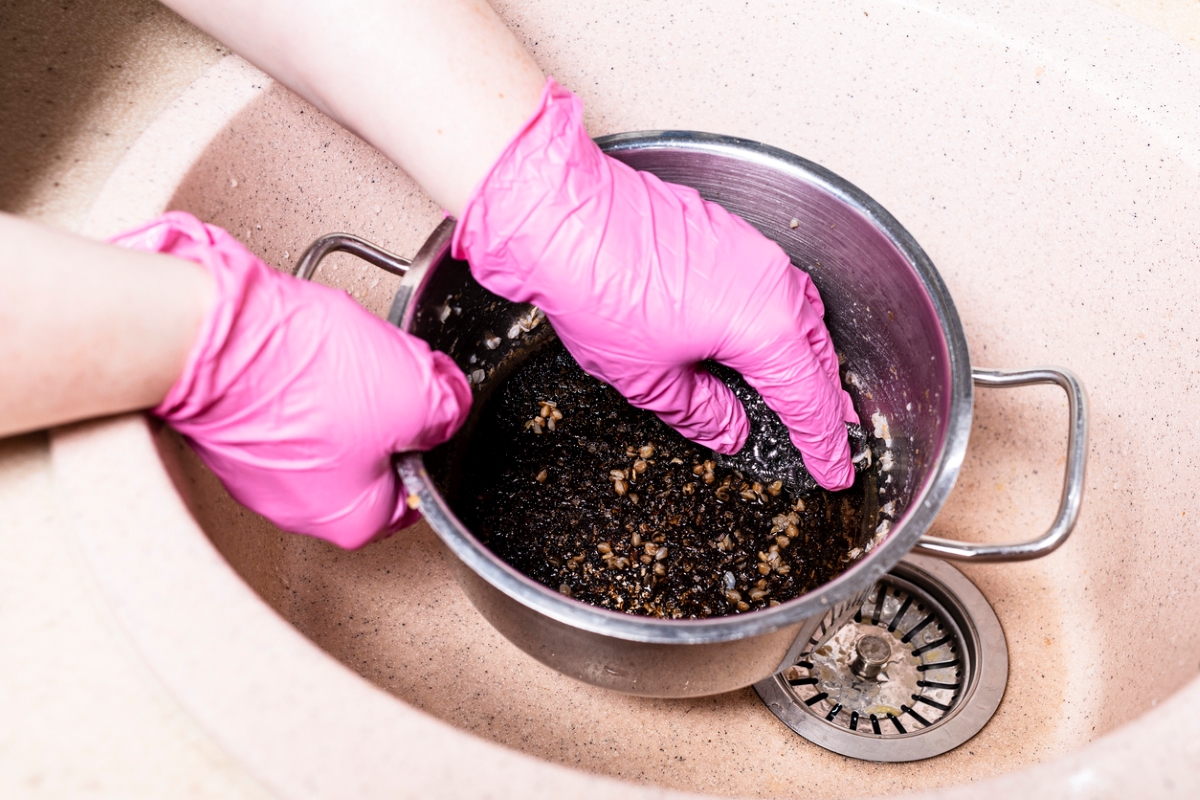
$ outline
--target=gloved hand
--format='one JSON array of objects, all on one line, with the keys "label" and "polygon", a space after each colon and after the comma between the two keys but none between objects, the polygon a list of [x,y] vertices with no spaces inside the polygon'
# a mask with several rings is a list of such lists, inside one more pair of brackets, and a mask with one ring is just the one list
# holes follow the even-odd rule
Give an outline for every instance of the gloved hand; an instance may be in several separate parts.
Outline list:
[{"label": "gloved hand", "polygon": [[416,521],[420,514],[409,508],[391,460],[395,452],[428,449],[446,440],[465,419],[471,400],[468,382],[450,358],[368,313],[343,292],[293,278],[268,267],[223,229],[205,224],[184,212],[172,212],[110,240],[120,246],[175,255],[204,265],[216,280],[216,299],[203,324],[181,377],[153,413],[180,431],[237,500],[286,530],[313,535],[350,549]]},{"label": "gloved hand", "polygon": [[854,477],[844,422],[859,422],[848,395],[841,388],[836,355],[823,321],[824,305],[808,274],[792,266],[783,250],[743,221],[689,188],[667,183],[605,156],[583,130],[581,101],[549,78],[538,110],[512,141],[468,200],[454,235],[452,255],[469,262],[474,276],[484,287],[512,301],[533,303],[543,310],[569,351],[586,371],[618,388],[633,405],[650,410],[689,439],[725,454],[737,453],[750,430],[743,407],[725,385],[697,364],[711,358],[740,372],[782,418],[811,475],[824,487],[837,490],[852,485]]}]

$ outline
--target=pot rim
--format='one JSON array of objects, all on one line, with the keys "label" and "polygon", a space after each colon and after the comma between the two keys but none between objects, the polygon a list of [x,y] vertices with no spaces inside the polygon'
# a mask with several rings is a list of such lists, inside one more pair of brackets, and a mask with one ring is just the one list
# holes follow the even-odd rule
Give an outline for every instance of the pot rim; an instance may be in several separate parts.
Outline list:
[{"label": "pot rim", "polygon": [[[703,132],[654,130],[616,134],[597,138],[596,143],[610,156],[662,150],[699,152],[763,166],[819,188],[837,198],[871,222],[905,256],[924,289],[941,327],[950,378],[946,400],[946,420],[942,441],[926,481],[883,542],[853,566],[819,588],[774,607],[736,615],[696,620],[667,620],[631,615],[575,601],[521,574],[482,545],[459,520],[436,489],[419,451],[400,455],[398,467],[408,491],[418,497],[422,514],[449,549],[470,569],[508,597],[566,626],[623,640],[657,644],[698,644],[731,641],[770,633],[817,616],[875,582],[909,552],[931,525],[953,488],[964,459],[972,421],[973,386],[967,342],[951,295],[924,250],[892,215],[860,189],[822,166],[786,151],[751,140]],[[437,228],[418,252],[396,295],[389,320],[408,332],[431,272],[449,252],[455,221],[449,217]]]}]

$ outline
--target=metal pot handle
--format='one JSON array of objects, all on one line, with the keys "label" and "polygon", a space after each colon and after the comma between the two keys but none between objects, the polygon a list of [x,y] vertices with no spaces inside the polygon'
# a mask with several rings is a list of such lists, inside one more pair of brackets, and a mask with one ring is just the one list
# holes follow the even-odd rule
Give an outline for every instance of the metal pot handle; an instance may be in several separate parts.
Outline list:
[{"label": "metal pot handle", "polygon": [[1069,406],[1069,422],[1064,482],[1058,511],[1052,526],[1039,538],[1026,542],[1008,545],[974,544],[929,536],[920,538],[912,550],[944,559],[980,563],[1010,562],[1036,559],[1054,551],[1066,541],[1075,526],[1080,508],[1085,477],[1087,442],[1087,403],[1085,391],[1077,377],[1067,370],[1053,367],[1043,367],[1029,370],[1009,371],[973,369],[972,374],[975,385],[987,387],[1014,387],[1038,384],[1056,383],[1066,392]]},{"label": "metal pot handle", "polygon": [[404,276],[411,265],[412,261],[385,250],[370,242],[352,234],[344,233],[330,233],[316,239],[306,250],[299,259],[294,275],[304,280],[310,280],[320,262],[329,254],[340,251],[352,254],[394,275]]},{"label": "metal pot handle", "polygon": [[403,330],[408,330],[406,316],[413,297],[414,286],[420,283],[425,271],[448,251],[456,222],[448,216],[433,231],[412,259],[401,257],[355,235],[346,233],[328,233],[314,240],[298,260],[294,275],[307,281],[312,278],[319,263],[329,254],[339,251],[350,253],[394,275],[409,277],[399,285],[387,320]]}]

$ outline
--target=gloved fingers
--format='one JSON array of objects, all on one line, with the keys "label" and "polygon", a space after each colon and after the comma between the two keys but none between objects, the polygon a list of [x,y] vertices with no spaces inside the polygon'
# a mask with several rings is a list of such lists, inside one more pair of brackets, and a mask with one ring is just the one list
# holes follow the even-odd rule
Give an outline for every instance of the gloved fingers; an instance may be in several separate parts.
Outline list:
[{"label": "gloved fingers", "polygon": [[[415,373],[409,381],[394,387],[400,395],[398,406],[412,406],[405,409],[406,420],[397,412],[396,419],[398,437],[393,444],[393,451],[428,450],[448,440],[465,421],[471,407],[472,397],[467,379],[451,358],[442,352],[432,351],[424,341],[389,326],[389,333],[403,338],[407,355],[416,365]],[[409,397],[421,397],[417,404],[403,402]]]},{"label": "gloved fingers", "polygon": [[414,449],[425,450],[447,441],[465,421],[472,403],[472,396],[467,378],[450,357],[440,351],[432,351],[433,365],[433,385],[438,387],[431,403],[431,413],[426,425],[425,434],[420,441],[413,444]]},{"label": "gloved fingers", "polygon": [[[472,398],[468,382],[461,371],[449,356],[437,351],[430,351],[423,341],[396,331],[423,347],[430,356],[429,361],[430,372],[426,389],[430,402],[418,437],[399,450],[428,450],[448,440],[464,422],[471,406]],[[409,507],[407,493],[393,467],[388,474],[396,486],[394,506],[390,521],[374,539],[386,538],[396,531],[415,523],[421,519],[420,511]]]},{"label": "gloved fingers", "polygon": [[808,345],[819,364],[822,372],[840,398],[843,422],[858,424],[859,418],[849,395],[842,389],[839,360],[830,336],[824,325],[817,324],[809,328],[805,337]]},{"label": "gloved fingers", "polygon": [[398,474],[392,469],[392,478],[396,485],[394,509],[390,519],[370,541],[375,541],[387,538],[402,529],[417,523],[423,518],[419,510],[408,506],[408,494]]},{"label": "gloved fingers", "polygon": [[821,319],[824,319],[825,307],[823,301],[810,275],[806,272],[797,267],[793,267],[797,275],[797,279],[802,283],[803,287],[804,298]]},{"label": "gloved fingers", "polygon": [[[407,507],[407,495],[396,472],[393,454],[415,450],[427,450],[448,440],[466,420],[473,399],[466,378],[449,356],[432,350],[427,343],[369,314],[346,295],[310,283],[291,284],[304,293],[334,294],[323,339],[330,360],[348,366],[339,379],[341,412],[347,419],[347,425],[326,435],[336,450],[338,440],[358,440],[346,442],[358,466],[347,462],[346,468],[364,470],[359,479],[334,483],[353,495],[345,499],[347,508],[359,508],[371,518],[355,522],[341,521],[318,534],[345,547],[355,547],[386,536],[421,519],[418,511]],[[338,531],[353,531],[353,540]]]},{"label": "gloved fingers", "polygon": [[803,290],[803,299],[798,302],[809,307],[796,309],[798,319],[802,322],[804,338],[828,380],[840,396],[843,420],[848,423],[859,424],[859,418],[848,395],[841,387],[840,365],[838,357],[828,330],[823,323],[824,305],[816,286],[805,272],[793,267],[789,278],[799,281]]},{"label": "gloved fingers", "polygon": [[847,488],[855,481],[844,417],[850,400],[841,388],[830,381],[820,361],[804,337],[796,337],[778,345],[778,349],[769,363],[758,362],[735,366],[788,427],[792,442],[801,453],[805,466],[820,485],[835,492]]},{"label": "gloved fingers", "polygon": [[[256,291],[237,317],[242,320],[221,350],[226,368],[233,368],[232,347],[254,343],[228,379],[197,381],[197,387],[220,386],[219,394],[163,416],[183,434],[237,500],[286,530],[312,535],[352,550],[419,520],[419,513],[409,508],[393,462],[393,453],[435,446],[453,434],[469,412],[471,398],[466,379],[446,355],[432,352],[427,344],[370,315],[344,293],[262,269],[259,274],[282,294],[263,306],[264,290]],[[271,319],[269,307],[279,308],[281,315]],[[256,336],[258,325],[270,324]]]},{"label": "gloved fingers", "polygon": [[726,385],[702,367],[691,365],[679,366],[630,365],[629,380],[619,375],[601,375],[636,406],[652,411],[664,422],[693,442],[721,453],[732,454],[741,449],[749,435],[749,422],[742,404]]}]

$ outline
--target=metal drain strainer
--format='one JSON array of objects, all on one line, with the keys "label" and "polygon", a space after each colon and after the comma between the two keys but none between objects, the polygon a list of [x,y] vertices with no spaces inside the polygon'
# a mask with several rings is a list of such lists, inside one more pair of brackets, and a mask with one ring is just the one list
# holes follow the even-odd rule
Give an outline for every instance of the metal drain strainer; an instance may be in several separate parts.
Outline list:
[{"label": "metal drain strainer", "polygon": [[855,617],[825,641],[809,640],[794,665],[754,686],[759,695],[776,716],[804,738],[839,754],[871,761],[898,762],[928,758],[951,750],[974,736],[993,715],[1004,693],[1008,668],[1007,646],[997,617],[979,590],[957,569],[938,559],[909,555],[870,590]]}]

